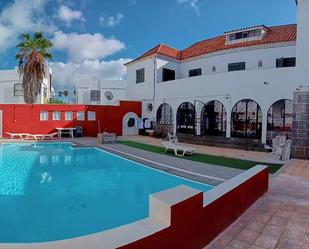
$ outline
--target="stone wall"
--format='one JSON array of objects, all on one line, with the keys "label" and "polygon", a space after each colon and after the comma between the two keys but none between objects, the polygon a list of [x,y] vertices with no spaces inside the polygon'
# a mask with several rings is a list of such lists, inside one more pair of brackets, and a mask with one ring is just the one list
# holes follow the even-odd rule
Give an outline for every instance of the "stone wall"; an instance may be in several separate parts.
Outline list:
[{"label": "stone wall", "polygon": [[292,156],[293,158],[309,160],[309,87],[303,87],[299,90],[294,92],[293,107],[293,121],[292,142]]}]

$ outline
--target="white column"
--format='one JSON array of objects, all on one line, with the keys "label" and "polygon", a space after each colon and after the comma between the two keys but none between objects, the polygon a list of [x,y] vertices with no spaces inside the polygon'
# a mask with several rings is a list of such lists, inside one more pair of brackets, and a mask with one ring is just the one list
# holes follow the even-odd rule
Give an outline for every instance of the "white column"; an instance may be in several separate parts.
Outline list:
[{"label": "white column", "polygon": [[229,138],[231,137],[231,121],[232,123],[231,118],[231,110],[229,110],[227,111],[227,115],[226,130],[226,137]]},{"label": "white column", "polygon": [[174,108],[173,111],[173,134],[175,135],[177,133],[177,109],[175,110]]},{"label": "white column", "polygon": [[264,144],[266,144],[267,130],[267,111],[263,111],[262,116],[263,114],[262,129],[262,133],[261,142]]}]

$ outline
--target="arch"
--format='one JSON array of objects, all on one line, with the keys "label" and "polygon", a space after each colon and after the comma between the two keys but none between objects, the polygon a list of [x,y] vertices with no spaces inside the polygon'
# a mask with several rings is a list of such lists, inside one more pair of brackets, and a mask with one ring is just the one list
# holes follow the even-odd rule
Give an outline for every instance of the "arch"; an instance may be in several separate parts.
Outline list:
[{"label": "arch", "polygon": [[232,137],[248,138],[257,139],[261,139],[262,127],[262,112],[260,107],[258,103],[251,99],[243,99],[236,103],[232,109],[231,117],[232,121],[231,133]]},{"label": "arch", "polygon": [[138,127],[136,121],[138,117],[138,115],[132,112],[129,112],[124,115],[122,123],[122,135],[125,136],[129,136],[138,135],[139,131],[138,132]]},{"label": "arch", "polygon": [[177,133],[192,134],[194,134],[195,126],[195,115],[194,106],[192,103],[188,102],[184,102],[178,107],[177,114]]},{"label": "arch", "polygon": [[267,113],[267,138],[268,142],[274,137],[278,135],[285,135],[290,136],[292,131],[293,111],[293,101],[289,99],[280,99],[273,103],[270,107]]},{"label": "arch", "polygon": [[166,135],[168,132],[173,133],[173,111],[172,107],[168,104],[167,103],[163,103],[158,107],[156,115],[156,133],[161,135],[162,137]]},{"label": "arch", "polygon": [[225,106],[219,101],[215,100],[214,100],[207,102],[203,107],[203,108],[201,112],[201,134],[202,136],[206,135],[219,136],[225,136],[226,134],[227,115]]}]

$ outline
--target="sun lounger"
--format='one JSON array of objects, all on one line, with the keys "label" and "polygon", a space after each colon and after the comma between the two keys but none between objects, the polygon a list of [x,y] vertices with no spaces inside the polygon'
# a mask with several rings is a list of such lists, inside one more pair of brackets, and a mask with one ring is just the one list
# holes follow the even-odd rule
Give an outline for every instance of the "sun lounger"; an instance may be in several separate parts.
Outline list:
[{"label": "sun lounger", "polygon": [[27,139],[29,138],[31,134],[27,133],[14,133],[6,132],[6,134],[7,134],[12,137],[11,138],[13,141],[14,137],[16,137],[20,139]]},{"label": "sun lounger", "polygon": [[36,141],[41,140],[45,140],[47,138],[51,140],[55,139],[54,138],[54,136],[58,135],[58,133],[53,133],[51,134],[32,134],[28,137],[31,137],[35,139]]},{"label": "sun lounger", "polygon": [[173,150],[176,156],[185,156],[183,155],[188,154],[192,155],[194,151],[194,148],[190,147],[183,146],[174,144],[175,143],[169,142],[162,142],[162,144],[165,148],[165,152],[167,152],[169,150]]},{"label": "sun lounger", "polygon": [[168,141],[172,143],[178,143],[178,139],[177,136],[172,134],[168,132],[167,134],[168,136]]}]

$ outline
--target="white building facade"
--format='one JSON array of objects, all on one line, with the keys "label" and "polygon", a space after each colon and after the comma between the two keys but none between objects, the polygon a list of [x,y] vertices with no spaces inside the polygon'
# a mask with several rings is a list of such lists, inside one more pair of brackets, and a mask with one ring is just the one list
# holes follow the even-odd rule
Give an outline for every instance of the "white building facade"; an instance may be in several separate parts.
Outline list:
[{"label": "white building facade", "polygon": [[181,51],[161,44],[153,48],[137,59],[127,64],[127,94],[128,100],[139,100],[143,102],[143,117],[154,119],[157,132],[171,132],[205,136],[209,135],[255,139],[264,144],[278,133],[290,134],[292,127],[292,103],[293,93],[299,85],[296,63],[296,47],[297,25],[289,25],[269,27],[261,25],[227,32],[221,36],[199,42]]},{"label": "white building facade", "polygon": [[[0,104],[25,104],[22,84],[22,79],[19,73],[17,68],[9,70],[0,70]],[[37,97],[36,104],[43,104],[47,103],[49,99],[53,97],[54,91],[53,93],[52,78],[52,72],[50,68],[46,71],[46,76],[42,83],[41,91]]]},{"label": "white building facade", "polygon": [[118,105],[120,100],[126,100],[127,98],[126,81],[122,80],[111,80],[93,76],[85,76],[79,77],[76,81],[76,100],[77,104],[82,104],[105,105]]}]

